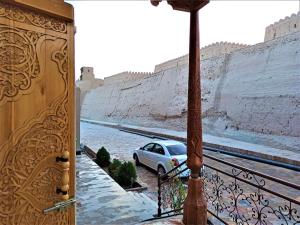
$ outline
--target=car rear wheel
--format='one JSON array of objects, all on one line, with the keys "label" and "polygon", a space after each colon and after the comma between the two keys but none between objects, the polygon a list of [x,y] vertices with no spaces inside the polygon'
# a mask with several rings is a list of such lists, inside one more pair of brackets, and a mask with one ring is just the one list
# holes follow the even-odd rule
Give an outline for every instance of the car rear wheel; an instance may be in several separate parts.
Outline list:
[{"label": "car rear wheel", "polygon": [[140,163],[137,155],[135,153],[134,157],[135,161],[135,165],[137,166],[140,166]]},{"label": "car rear wheel", "polygon": [[157,171],[157,173],[161,176],[165,174],[166,172],[164,168],[160,165],[159,164]]}]

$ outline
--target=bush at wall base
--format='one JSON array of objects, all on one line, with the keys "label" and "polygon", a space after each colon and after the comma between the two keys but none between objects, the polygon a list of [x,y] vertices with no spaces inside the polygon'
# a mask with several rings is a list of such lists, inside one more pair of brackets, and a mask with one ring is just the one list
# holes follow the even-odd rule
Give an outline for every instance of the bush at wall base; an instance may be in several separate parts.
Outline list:
[{"label": "bush at wall base", "polygon": [[136,169],[132,162],[123,162],[123,163],[119,160],[118,159],[114,159],[112,163],[109,165],[108,170],[109,174],[118,184],[124,188],[131,188],[136,181],[137,177],[136,173]]},{"label": "bush at wall base", "polygon": [[95,162],[101,167],[106,167],[110,165],[110,155],[108,151],[103,147],[101,147],[98,151],[96,155],[96,159]]},{"label": "bush at wall base", "polygon": [[119,168],[117,176],[117,181],[121,186],[126,187],[131,187],[136,180],[137,176],[136,173],[136,169],[132,162],[124,162]]},{"label": "bush at wall base", "polygon": [[114,159],[112,163],[109,165],[108,170],[109,175],[115,180],[117,180],[119,169],[122,164],[123,163],[119,160],[117,159]]}]

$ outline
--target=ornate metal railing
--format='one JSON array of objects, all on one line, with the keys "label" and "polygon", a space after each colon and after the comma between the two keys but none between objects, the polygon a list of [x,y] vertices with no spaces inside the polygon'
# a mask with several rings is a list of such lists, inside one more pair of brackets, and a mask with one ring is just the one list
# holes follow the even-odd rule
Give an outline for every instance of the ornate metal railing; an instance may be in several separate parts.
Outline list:
[{"label": "ornate metal railing", "polygon": [[188,169],[186,166],[186,160],[167,173],[162,175],[158,174],[158,212],[156,216],[158,217],[174,215],[182,213],[182,207],[187,191],[187,185],[181,180],[180,175],[187,171]]},{"label": "ornate metal railing", "polygon": [[[209,223],[216,224],[226,224],[249,225],[255,224],[272,225],[300,225],[300,186],[253,170],[248,169],[214,157],[205,154],[206,162],[201,172],[201,176],[205,182],[205,194],[207,201],[209,219]],[[182,214],[183,204],[187,191],[186,179],[180,179],[179,176],[184,173],[187,169],[184,162],[165,175],[158,176],[158,210],[157,217],[174,216],[172,215]]]}]

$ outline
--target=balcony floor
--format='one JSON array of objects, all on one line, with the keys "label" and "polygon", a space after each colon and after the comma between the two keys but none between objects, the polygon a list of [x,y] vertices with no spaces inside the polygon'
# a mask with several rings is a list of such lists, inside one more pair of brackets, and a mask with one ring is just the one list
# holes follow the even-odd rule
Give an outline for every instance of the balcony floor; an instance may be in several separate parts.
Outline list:
[{"label": "balcony floor", "polygon": [[156,204],[148,198],[143,198],[130,192],[127,192],[122,188],[94,162],[84,154],[76,157],[76,188],[77,208],[76,206],[77,225],[122,224],[127,225],[136,224],[146,219],[152,218],[152,215],[156,213]]}]

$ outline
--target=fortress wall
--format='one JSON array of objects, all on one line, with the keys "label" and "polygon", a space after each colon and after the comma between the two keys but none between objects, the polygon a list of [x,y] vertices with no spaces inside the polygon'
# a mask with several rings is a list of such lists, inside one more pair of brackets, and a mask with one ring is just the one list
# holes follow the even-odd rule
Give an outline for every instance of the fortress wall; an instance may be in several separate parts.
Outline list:
[{"label": "fortress wall", "polygon": [[[106,121],[131,123],[135,124],[153,126],[157,126],[157,122],[162,123],[176,129],[185,129],[186,124],[187,96],[188,74],[188,66],[185,64],[146,76],[142,79],[125,79],[120,82],[111,83],[105,81],[104,86],[100,87],[89,92],[86,96],[82,109],[82,117],[91,119],[106,120]],[[205,75],[207,85],[204,87],[203,96],[206,102],[204,109],[208,107],[213,102],[213,98],[209,87],[213,87],[215,78],[220,77],[223,71],[225,55],[219,57],[215,57],[214,60],[206,60],[202,61],[202,71]]]},{"label": "fortress wall", "polygon": [[120,73],[107,77],[104,78],[104,82],[106,85],[110,85],[115,84],[121,82],[130,81],[128,80],[144,79],[144,78],[149,76],[153,73],[147,72],[136,72],[126,71],[121,73]]},{"label": "fortress wall", "polygon": [[85,92],[100,86],[104,85],[104,81],[101,79],[96,79],[92,80],[85,80],[77,82],[76,85],[78,87],[82,90],[81,91]]},{"label": "fortress wall", "polygon": [[210,58],[219,56],[223,54],[228,54],[237,50],[242,49],[246,47],[249,47],[249,45],[241,44],[237,43],[223,42],[218,42],[201,48],[201,58],[204,59],[208,59]]},{"label": "fortress wall", "polygon": [[80,81],[94,80],[95,78],[94,71],[93,67],[88,67],[84,66],[86,67],[81,67],[81,72]]},{"label": "fortress wall", "polygon": [[277,22],[266,27],[265,36],[265,41],[273,40],[273,39],[281,37],[286,35],[292,33],[300,31],[300,12],[299,10],[298,14],[293,14],[289,17],[285,17],[285,19],[282,19]]},{"label": "fortress wall", "polygon": [[[229,54],[225,54],[201,60],[202,88],[203,116],[204,129],[216,128],[221,129],[238,129],[262,133],[300,137],[300,31],[274,40],[237,50]],[[87,93],[82,110],[82,118],[94,119],[148,126],[162,127],[182,130],[186,128],[188,69],[188,64],[173,64],[173,66],[155,73],[145,75],[142,79],[138,76],[116,82],[104,82],[104,85]],[[117,76],[113,78],[118,80]]]},{"label": "fortress wall", "polygon": [[80,79],[76,81],[76,88],[77,86],[80,90],[80,106],[81,108],[84,99],[87,92],[100,86],[104,85],[104,80],[102,79],[95,78],[93,67],[83,67],[82,66],[81,71]]},{"label": "fortress wall", "polygon": [[103,85],[104,84],[104,80],[102,79],[95,78],[93,67],[83,67],[82,66],[81,71],[80,79],[76,81],[76,86],[80,88],[81,92],[86,92],[90,90]]},{"label": "fortress wall", "polygon": [[[204,47],[200,49],[201,56],[201,60],[203,60],[208,59],[213,57],[217,57],[224,54],[228,54],[232,52],[249,46],[249,45],[235,43],[223,42],[218,42]],[[174,67],[186,66],[188,63],[189,59],[189,55],[186,55],[179,57],[157,65],[156,64],[154,72],[158,72],[170,69]]]},{"label": "fortress wall", "polygon": [[226,66],[228,72],[222,76],[223,81],[218,90],[220,93],[220,98],[216,100],[217,104],[215,110],[225,112],[227,119],[231,120],[231,125],[235,126],[241,129],[270,134],[274,134],[300,137],[300,38],[300,32],[298,32],[269,42],[250,47],[234,53],[230,57]]},{"label": "fortress wall", "polygon": [[157,73],[144,79],[126,80],[123,82],[118,82],[114,84],[110,83],[94,90],[87,94],[82,110],[82,116],[86,118],[114,121],[121,121],[125,119],[130,121],[144,124],[154,119],[152,117],[156,115],[160,116],[164,116],[166,111],[167,111],[168,105],[161,106],[171,99],[174,93],[174,82],[171,82],[170,73],[165,74],[161,73]]},{"label": "fortress wall", "polygon": [[188,64],[188,55],[184,55],[184,56],[179,57],[162,63],[155,66],[154,73],[161,72],[161,71],[170,69],[174,67],[184,66]]}]

